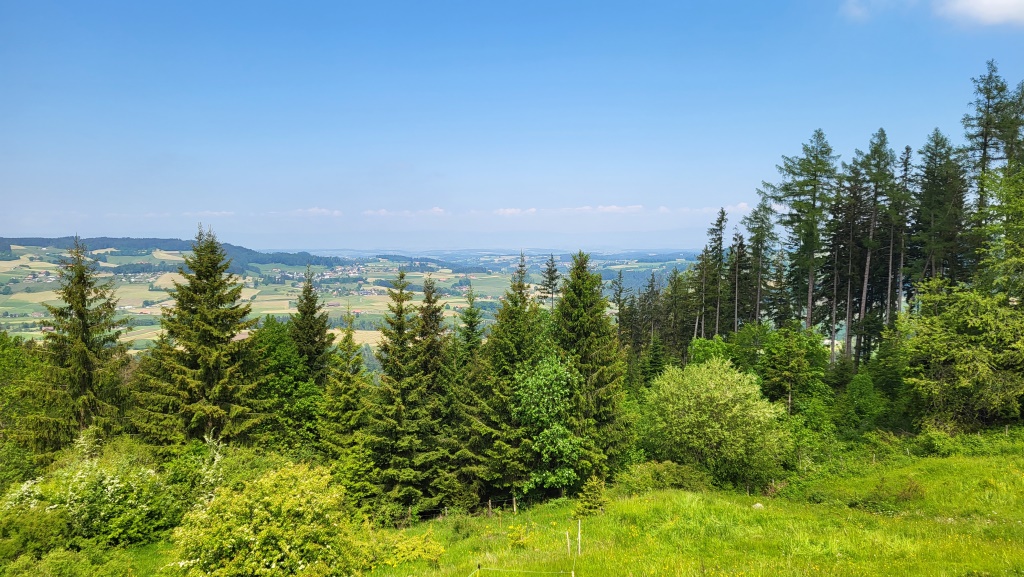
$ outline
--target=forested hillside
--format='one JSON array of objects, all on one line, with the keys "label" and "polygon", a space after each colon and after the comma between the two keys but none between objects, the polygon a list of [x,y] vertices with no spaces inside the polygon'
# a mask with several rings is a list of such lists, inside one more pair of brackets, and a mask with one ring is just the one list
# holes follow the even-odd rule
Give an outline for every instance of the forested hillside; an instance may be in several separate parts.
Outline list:
[{"label": "forested hillside", "polygon": [[[487,330],[472,290],[450,329],[434,279],[426,275],[415,302],[404,272],[387,289],[390,302],[371,372],[354,337],[354,319],[336,338],[309,271],[290,319],[254,316],[236,273],[240,258],[263,258],[230,251],[210,229],[199,229],[161,315],[162,337],[134,357],[122,335],[131,328],[117,313],[118,300],[85,242],[71,238],[58,273],[60,304],[48,306],[50,327],[41,343],[0,334],[0,574],[351,575],[396,567],[444,567],[452,539],[424,529],[421,520],[516,513],[542,504],[564,516],[631,515],[608,497],[673,489],[723,492],[707,505],[726,509],[749,496],[854,507],[859,521],[924,500],[920,482],[903,479],[895,489],[878,480],[875,493],[840,494],[821,480],[879,460],[949,455],[1006,455],[1018,450],[1024,375],[1024,82],[1012,88],[990,61],[964,117],[964,145],[936,129],[917,147],[894,148],[882,128],[843,161],[820,130],[761,187],[759,204],[730,228],[730,215],[719,211],[695,264],[632,292],[620,277],[606,284],[581,250],[562,271],[550,260],[539,283],[531,284],[522,258]],[[1000,539],[1019,540],[1020,503],[999,501],[996,508],[1019,523],[997,527],[991,545],[1017,571],[1024,565]],[[672,504],[674,519],[695,509],[657,492]],[[1019,484],[994,482],[993,495],[1019,490]],[[455,531],[489,530],[473,519]],[[932,503],[928,521],[947,511]],[[984,523],[970,530],[983,543]]]}]

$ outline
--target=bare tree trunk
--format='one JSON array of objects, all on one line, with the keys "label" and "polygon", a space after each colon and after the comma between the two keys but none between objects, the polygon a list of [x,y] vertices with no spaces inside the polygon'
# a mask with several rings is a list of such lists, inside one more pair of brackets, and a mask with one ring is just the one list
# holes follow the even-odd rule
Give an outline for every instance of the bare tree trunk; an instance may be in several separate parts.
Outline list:
[{"label": "bare tree trunk", "polygon": [[903,295],[904,279],[903,274],[904,268],[905,246],[905,236],[903,232],[901,232],[901,242],[899,266],[898,275],[899,281],[897,289],[897,300],[896,311],[898,315],[902,311],[903,307]]},{"label": "bare tree trunk", "polygon": [[739,307],[739,268],[740,264],[738,254],[735,256],[736,264],[734,278],[734,333],[738,331]]},{"label": "bare tree trunk", "polygon": [[755,311],[754,320],[759,323],[761,316],[762,281],[763,261],[763,251],[759,251],[758,264],[756,294]]},{"label": "bare tree trunk", "polygon": [[807,305],[807,309],[805,325],[807,329],[812,329],[812,324],[813,306],[814,302],[813,300],[815,276],[813,257],[809,263],[808,290]]},{"label": "bare tree trunk", "polygon": [[[864,275],[862,285],[859,321],[862,327],[864,326],[867,307],[867,298],[870,275],[870,268],[872,256],[872,252],[873,236],[877,211],[877,197],[872,199],[873,204],[869,229],[869,236],[866,251]],[[855,366],[859,366],[860,360],[863,353],[863,347],[864,343],[863,334],[858,335],[857,354],[855,358]]]},{"label": "bare tree trunk", "polygon": [[895,225],[891,225],[888,261],[887,288],[886,295],[885,308],[883,318],[883,325],[888,327],[889,323],[892,298],[893,272],[894,247],[895,241]]},{"label": "bare tree trunk", "polygon": [[830,363],[835,365],[836,359],[836,321],[837,313],[838,283],[839,279],[838,274],[838,251],[833,254],[833,291],[831,307],[830,332]]}]

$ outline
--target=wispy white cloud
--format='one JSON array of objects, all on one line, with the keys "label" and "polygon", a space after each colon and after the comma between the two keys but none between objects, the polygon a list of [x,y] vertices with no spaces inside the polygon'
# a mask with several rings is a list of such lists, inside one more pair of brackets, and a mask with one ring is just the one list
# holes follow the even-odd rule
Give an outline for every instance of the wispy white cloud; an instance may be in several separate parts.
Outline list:
[{"label": "wispy white cloud", "polygon": [[403,217],[424,216],[445,216],[449,214],[448,210],[436,206],[429,209],[417,210],[413,211],[409,210],[394,211],[386,209],[365,210],[361,213],[366,216],[387,217],[394,217],[399,216]]},{"label": "wispy white cloud", "polygon": [[597,207],[597,212],[606,213],[631,213],[642,212],[644,209],[643,205],[630,205],[626,206],[612,205]]},{"label": "wispy white cloud", "polygon": [[922,4],[941,17],[958,21],[968,20],[985,25],[1014,24],[1024,24],[1024,0],[929,0],[922,2],[915,0],[840,0],[840,14],[853,21],[866,21],[884,12],[899,9],[908,9]]},{"label": "wispy white cloud", "polygon": [[537,214],[538,210],[535,208],[529,208],[525,209],[519,208],[500,208],[492,212],[497,215],[504,216],[520,216]]},{"label": "wispy white cloud", "polygon": [[343,212],[340,210],[317,207],[313,207],[311,208],[291,210],[289,214],[300,216],[336,217],[343,216]]},{"label": "wispy white cloud", "polygon": [[1007,24],[1024,24],[1024,0],[937,0],[934,5],[937,13],[948,18],[955,19],[966,18],[982,24],[990,25]]}]

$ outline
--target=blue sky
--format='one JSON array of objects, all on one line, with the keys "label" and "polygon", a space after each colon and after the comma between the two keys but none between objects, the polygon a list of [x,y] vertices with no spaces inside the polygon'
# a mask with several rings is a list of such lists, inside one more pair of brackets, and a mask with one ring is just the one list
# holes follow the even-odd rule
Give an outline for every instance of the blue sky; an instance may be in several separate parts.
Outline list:
[{"label": "blue sky", "polygon": [[726,206],[733,225],[754,202],[761,180],[775,180],[781,155],[794,155],[819,126],[845,160],[883,126],[895,148],[918,147],[935,126],[960,141],[960,120],[973,96],[970,78],[984,73],[985,61],[993,58],[1012,85],[1024,79],[1024,0],[836,0],[681,2],[561,2],[528,0],[323,2],[64,2],[0,0],[0,236],[150,236],[191,238],[199,221],[214,228],[221,240],[256,248],[392,248],[409,250],[447,248],[699,248],[717,207]]}]

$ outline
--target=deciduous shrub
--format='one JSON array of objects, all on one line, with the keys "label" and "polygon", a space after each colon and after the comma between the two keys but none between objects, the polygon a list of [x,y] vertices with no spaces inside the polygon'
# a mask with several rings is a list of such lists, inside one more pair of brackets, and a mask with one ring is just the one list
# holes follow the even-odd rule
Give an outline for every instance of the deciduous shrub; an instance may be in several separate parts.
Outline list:
[{"label": "deciduous shrub", "polygon": [[713,358],[699,365],[688,365],[684,371],[671,366],[655,381],[646,396],[642,411],[641,434],[648,453],[656,458],[692,465],[706,469],[721,483],[763,484],[778,474],[784,459],[790,452],[792,440],[782,420],[784,413],[782,408],[767,401],[762,395],[755,376],[738,372],[727,360]]},{"label": "deciduous shrub", "polygon": [[615,487],[627,495],[639,495],[653,491],[669,489],[682,489],[692,491],[704,491],[710,489],[713,483],[712,477],[706,472],[690,465],[682,465],[669,461],[662,462],[649,462],[633,464],[618,474],[615,480]]},{"label": "deciduous shrub", "polygon": [[430,541],[429,536],[392,538],[390,533],[370,531],[356,519],[354,507],[348,502],[343,488],[332,483],[327,469],[298,465],[286,465],[254,481],[235,488],[221,487],[206,507],[188,513],[173,535],[181,561],[177,565],[177,573],[188,576],[216,574],[221,577],[264,575],[340,576],[362,574],[376,565],[421,558],[437,559],[441,549]]}]

